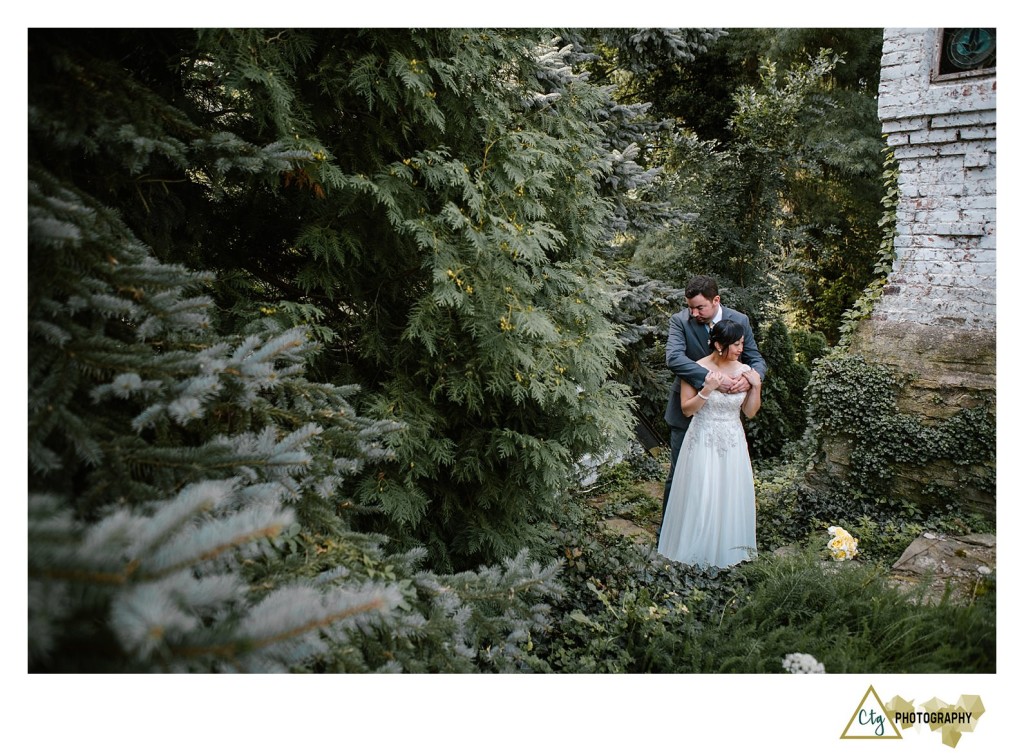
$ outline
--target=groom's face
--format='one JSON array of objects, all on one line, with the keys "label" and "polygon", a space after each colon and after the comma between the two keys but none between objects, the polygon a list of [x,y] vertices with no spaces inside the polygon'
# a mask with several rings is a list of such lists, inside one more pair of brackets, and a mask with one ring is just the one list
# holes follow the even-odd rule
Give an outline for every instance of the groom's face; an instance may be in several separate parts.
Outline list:
[{"label": "groom's face", "polygon": [[709,301],[705,296],[699,294],[686,300],[690,316],[696,320],[699,324],[707,324],[711,322],[718,311],[720,300],[720,296],[716,296]]}]

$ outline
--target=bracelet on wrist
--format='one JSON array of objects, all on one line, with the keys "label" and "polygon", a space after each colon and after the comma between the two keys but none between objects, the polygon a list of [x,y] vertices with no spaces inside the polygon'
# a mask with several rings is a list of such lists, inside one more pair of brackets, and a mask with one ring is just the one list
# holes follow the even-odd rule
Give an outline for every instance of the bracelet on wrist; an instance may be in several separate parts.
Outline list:
[{"label": "bracelet on wrist", "polygon": [[696,393],[698,397],[705,401],[709,399],[709,396],[704,395],[701,390]]}]

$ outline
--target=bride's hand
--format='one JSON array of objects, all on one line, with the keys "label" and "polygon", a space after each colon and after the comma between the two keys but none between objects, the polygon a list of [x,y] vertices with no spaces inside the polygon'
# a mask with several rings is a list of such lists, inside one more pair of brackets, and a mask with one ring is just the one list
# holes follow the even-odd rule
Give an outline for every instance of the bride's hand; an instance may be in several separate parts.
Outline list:
[{"label": "bride's hand", "polygon": [[759,374],[753,369],[749,369],[741,375],[749,382],[752,387],[758,387],[763,383]]},{"label": "bride's hand", "polygon": [[723,375],[719,372],[709,371],[705,378],[704,389],[711,391],[717,390],[722,383],[723,379]]}]

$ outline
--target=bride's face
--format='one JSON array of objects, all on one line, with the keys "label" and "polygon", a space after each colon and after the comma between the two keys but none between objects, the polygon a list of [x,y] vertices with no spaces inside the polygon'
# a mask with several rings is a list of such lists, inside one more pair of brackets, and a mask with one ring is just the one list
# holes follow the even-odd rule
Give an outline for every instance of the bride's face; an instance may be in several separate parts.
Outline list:
[{"label": "bride's face", "polygon": [[739,359],[743,352],[744,346],[744,339],[742,336],[740,339],[723,350],[723,354],[729,361],[735,361]]}]

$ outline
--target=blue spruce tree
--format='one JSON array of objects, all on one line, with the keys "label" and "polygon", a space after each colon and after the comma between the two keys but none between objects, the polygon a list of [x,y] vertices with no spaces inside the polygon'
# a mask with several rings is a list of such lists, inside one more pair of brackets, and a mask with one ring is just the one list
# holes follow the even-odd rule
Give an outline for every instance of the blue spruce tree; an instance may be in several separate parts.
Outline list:
[{"label": "blue spruce tree", "polygon": [[313,342],[302,329],[257,331],[246,337],[218,338],[210,321],[211,298],[193,292],[210,277],[156,261],[111,212],[40,169],[30,173],[29,398],[29,652],[31,669],[137,671],[141,668],[271,671],[301,665],[328,640],[344,642],[350,630],[386,619],[403,599],[394,585],[329,577],[265,587],[257,575],[275,555],[274,542],[295,534],[302,507],[327,502],[346,476],[385,456],[380,437],[395,427],[357,417],[345,398],[351,390],[307,381],[301,374]]}]

